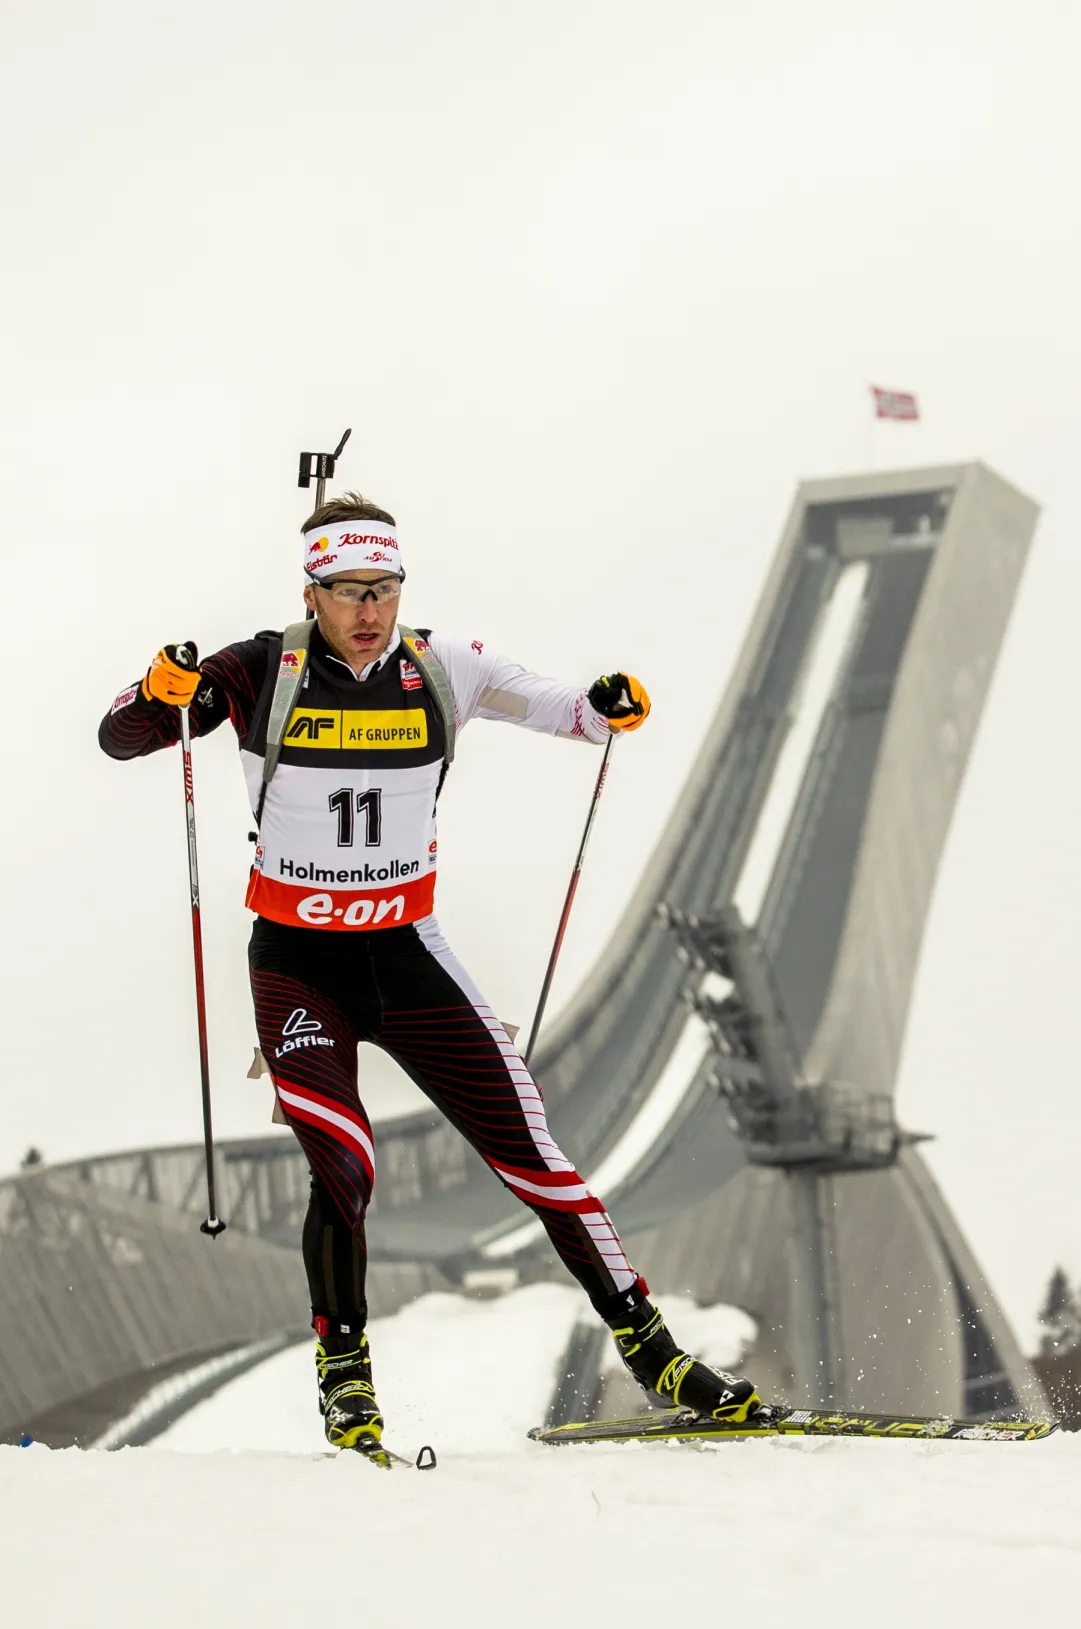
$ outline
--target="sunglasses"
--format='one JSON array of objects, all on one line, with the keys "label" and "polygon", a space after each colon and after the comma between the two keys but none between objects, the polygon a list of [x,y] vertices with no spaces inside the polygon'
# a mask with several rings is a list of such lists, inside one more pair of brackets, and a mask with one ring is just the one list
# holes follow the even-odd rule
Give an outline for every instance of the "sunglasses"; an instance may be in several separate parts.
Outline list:
[{"label": "sunglasses", "polygon": [[375,604],[384,603],[399,597],[404,576],[388,575],[369,582],[337,582],[324,585],[312,578],[313,586],[320,589],[338,604],[357,606],[364,604],[370,597]]}]

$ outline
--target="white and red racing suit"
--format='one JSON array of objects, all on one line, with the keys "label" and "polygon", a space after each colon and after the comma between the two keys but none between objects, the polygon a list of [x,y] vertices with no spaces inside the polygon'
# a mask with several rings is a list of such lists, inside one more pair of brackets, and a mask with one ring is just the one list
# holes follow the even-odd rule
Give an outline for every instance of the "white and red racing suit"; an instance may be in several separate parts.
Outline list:
[{"label": "white and red racing suit", "polygon": [[[364,1317],[364,1218],[374,1182],[374,1138],[357,1086],[357,1043],[367,1040],[385,1049],[473,1145],[501,1181],[537,1214],[558,1253],[603,1315],[638,1280],[604,1209],[551,1137],[540,1093],[504,1028],[451,952],[433,914],[437,854],[436,805],[445,765],[443,716],[395,631],[385,653],[359,676],[333,655],[315,628],[305,676],[264,802],[246,903],[257,914],[249,954],[258,1035],[283,1111],[306,1152],[314,1180],[303,1242],[314,1316],[354,1328]],[[542,733],[599,743],[608,737],[608,722],[591,707],[585,691],[529,672],[478,642],[432,632],[424,635],[449,678],[459,730],[475,718],[514,723]],[[194,738],[230,719],[237,734],[253,809],[258,809],[270,703],[282,653],[281,633],[264,633],[206,657],[189,717]],[[102,748],[115,759],[135,758],[179,741],[178,709],[144,696],[138,683],[121,692],[99,729]]]}]

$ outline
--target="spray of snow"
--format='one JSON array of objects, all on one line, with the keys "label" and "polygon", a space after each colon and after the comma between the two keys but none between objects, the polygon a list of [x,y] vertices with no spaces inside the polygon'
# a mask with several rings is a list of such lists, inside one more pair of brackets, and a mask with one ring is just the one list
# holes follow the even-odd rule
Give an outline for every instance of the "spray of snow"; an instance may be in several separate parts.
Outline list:
[{"label": "spray of snow", "polygon": [[[0,1448],[3,1622],[43,1629],[235,1629],[294,1629],[332,1614],[415,1629],[436,1624],[473,1629],[584,1629],[622,1617],[690,1629],[720,1623],[764,1629],[900,1629],[1058,1622],[1081,1586],[1081,1438],[1061,1436],[1031,1445],[804,1440],[732,1442],[704,1451],[654,1444],[555,1449],[527,1442],[524,1430],[541,1420],[565,1340],[586,1304],[574,1289],[542,1284],[489,1303],[435,1295],[371,1327],[376,1373],[394,1444],[406,1452],[432,1440],[441,1456],[436,1472],[383,1473],[352,1455],[324,1458],[308,1347],[278,1355],[207,1402],[152,1447],[118,1452]],[[748,1331],[742,1314],[671,1300],[664,1307],[682,1340],[725,1362]]]}]

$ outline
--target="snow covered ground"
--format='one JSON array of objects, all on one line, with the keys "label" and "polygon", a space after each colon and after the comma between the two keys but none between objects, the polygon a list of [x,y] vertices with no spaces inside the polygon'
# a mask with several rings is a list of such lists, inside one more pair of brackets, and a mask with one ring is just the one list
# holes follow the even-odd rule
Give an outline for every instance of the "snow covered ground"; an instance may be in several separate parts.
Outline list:
[{"label": "snow covered ground", "polygon": [[[543,1419],[553,1386],[555,1369],[577,1317],[588,1315],[588,1303],[577,1290],[561,1285],[536,1285],[493,1300],[472,1300],[449,1294],[427,1295],[392,1317],[372,1321],[369,1334],[376,1388],[388,1425],[390,1446],[434,1443],[438,1451],[521,1452],[523,1433]],[[279,1354],[203,1403],[156,1441],[154,1447],[195,1453],[225,1448],[309,1453],[327,1449],[315,1403],[313,1347],[306,1343]]]},{"label": "snow covered ground", "polygon": [[[543,1417],[555,1360],[583,1304],[570,1288],[537,1286],[491,1303],[432,1296],[371,1328],[377,1378],[394,1444],[408,1452],[431,1440],[441,1456],[435,1473],[384,1474],[352,1456],[323,1460],[308,1347],[281,1354],[200,1407],[152,1447],[113,1453],[0,1448],[0,1622],[50,1629],[143,1629],[281,1629],[323,1621],[416,1625],[584,1626],[610,1622],[766,1629],[797,1624],[846,1629],[1071,1622],[1081,1596],[1081,1438],[1060,1436],[1035,1444],[774,1441],[733,1443],[705,1452],[656,1445],[549,1449],[525,1441],[524,1430]],[[740,1337],[739,1315],[709,1313],[691,1343],[708,1335],[711,1355]]]}]

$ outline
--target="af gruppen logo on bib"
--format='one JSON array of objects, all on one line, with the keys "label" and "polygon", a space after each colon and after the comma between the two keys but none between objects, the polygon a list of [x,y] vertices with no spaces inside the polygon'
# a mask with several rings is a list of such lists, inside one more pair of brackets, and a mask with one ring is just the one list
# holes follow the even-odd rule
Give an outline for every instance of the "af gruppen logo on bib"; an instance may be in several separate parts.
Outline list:
[{"label": "af gruppen logo on bib", "polygon": [[406,750],[426,747],[428,743],[428,716],[422,707],[385,710],[318,710],[298,708],[292,714],[285,738],[285,745],[307,749],[356,750]]}]

